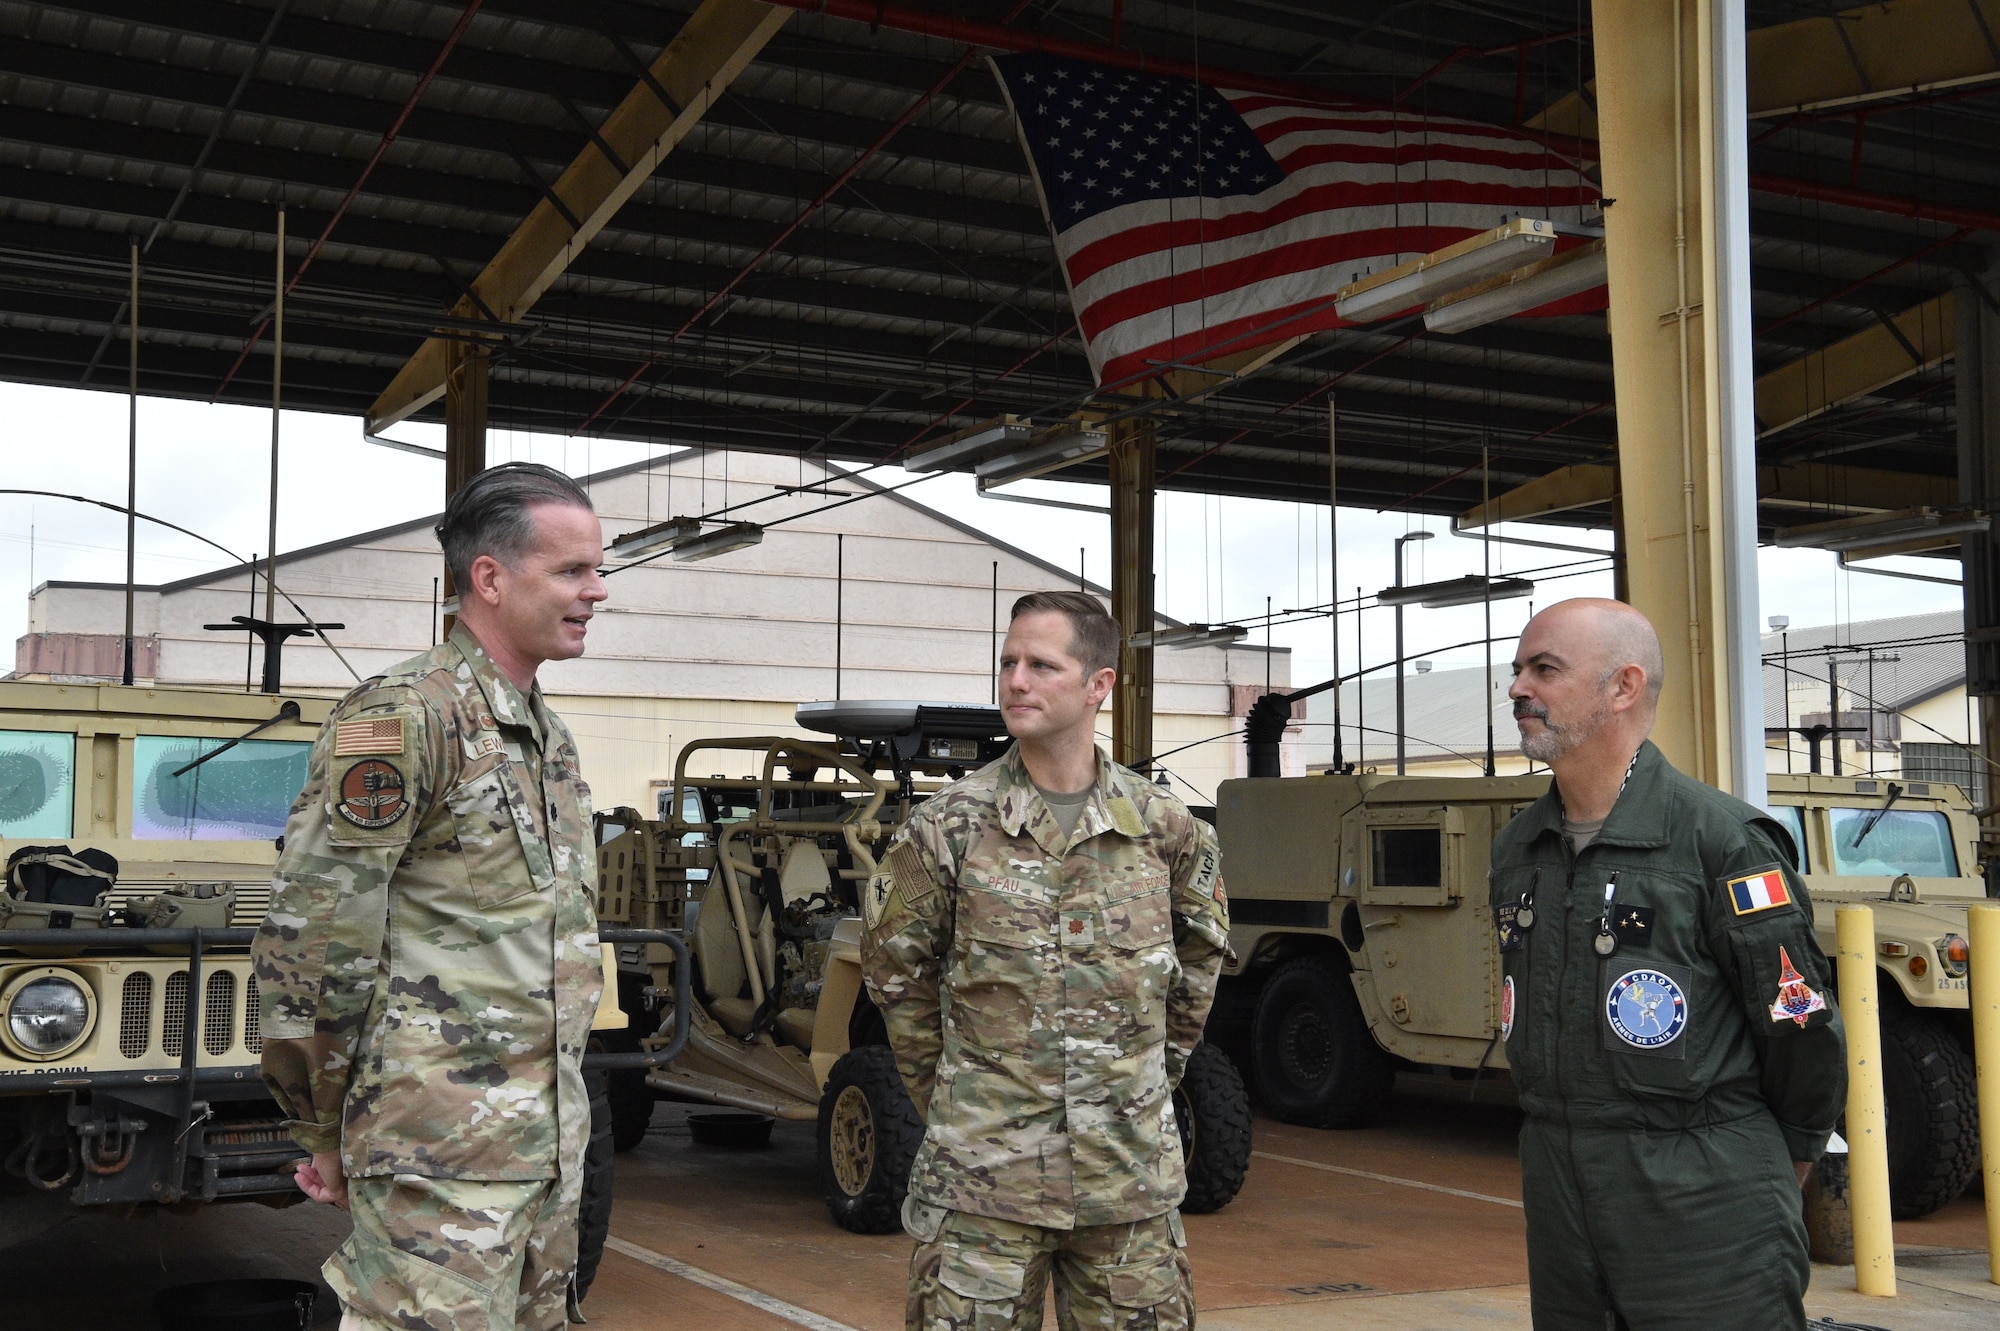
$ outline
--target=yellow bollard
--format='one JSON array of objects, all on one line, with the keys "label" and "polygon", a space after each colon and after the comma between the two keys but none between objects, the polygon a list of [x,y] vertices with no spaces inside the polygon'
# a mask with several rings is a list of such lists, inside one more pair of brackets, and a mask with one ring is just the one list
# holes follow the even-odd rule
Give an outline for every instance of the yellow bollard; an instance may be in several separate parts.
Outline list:
[{"label": "yellow bollard", "polygon": [[1846,1033],[1849,1075],[1846,1121],[1857,1292],[1868,1295],[1895,1297],[1896,1285],[1887,1156],[1873,911],[1867,906],[1841,906],[1837,908],[1838,996]]},{"label": "yellow bollard", "polygon": [[1989,1279],[2000,1285],[2000,903],[1980,903],[1969,910],[1971,996],[1989,1252]]},{"label": "yellow bollard", "polygon": [[618,977],[615,949],[609,944],[600,944],[604,987],[591,1026],[592,1031],[629,1028],[630,1020],[619,1004]]}]

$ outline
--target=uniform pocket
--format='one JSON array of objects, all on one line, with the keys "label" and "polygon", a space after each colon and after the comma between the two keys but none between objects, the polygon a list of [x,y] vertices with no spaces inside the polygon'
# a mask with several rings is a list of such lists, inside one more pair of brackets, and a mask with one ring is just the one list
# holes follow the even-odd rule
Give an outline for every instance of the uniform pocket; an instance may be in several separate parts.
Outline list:
[{"label": "uniform pocket", "polygon": [[942,1250],[938,1279],[944,1287],[966,1299],[978,1302],[1015,1302],[1024,1291],[1026,1272],[1023,1262],[1008,1256],[949,1245]]},{"label": "uniform pocket", "polygon": [[1168,880],[1164,874],[1147,875],[1135,891],[1124,892],[1110,899],[1103,913],[1105,939],[1112,946],[1129,951],[1172,943],[1172,923]]},{"label": "uniform pocket", "polygon": [[446,797],[474,899],[482,909],[491,909],[553,884],[553,876],[547,844],[538,836],[526,835],[520,819],[530,816],[511,765],[503,760],[462,780]]},{"label": "uniform pocket", "polygon": [[503,1324],[508,1320],[494,1317],[494,1293],[489,1288],[447,1268],[357,1231],[325,1262],[322,1273],[342,1303],[362,1315],[395,1326],[469,1327]]},{"label": "uniform pocket", "polygon": [[1116,1268],[1107,1273],[1107,1295],[1119,1311],[1115,1322],[1120,1331],[1190,1331],[1194,1324],[1191,1290],[1185,1256],[1177,1250],[1152,1261]]},{"label": "uniform pocket", "polygon": [[1053,943],[1056,913],[1050,904],[1036,896],[968,887],[958,891],[954,936],[955,961],[949,972],[951,1020],[967,1042],[991,1051],[1020,1050],[1026,1047],[1027,1033],[1038,1019],[1037,1006],[1043,983],[1045,952]]}]

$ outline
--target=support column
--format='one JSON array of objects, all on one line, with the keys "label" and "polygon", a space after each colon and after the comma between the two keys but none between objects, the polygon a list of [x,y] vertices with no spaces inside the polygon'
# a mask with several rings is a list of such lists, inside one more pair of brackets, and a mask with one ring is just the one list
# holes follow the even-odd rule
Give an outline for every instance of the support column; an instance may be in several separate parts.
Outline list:
[{"label": "support column", "polygon": [[[2000,509],[2000,315],[1972,286],[1973,278],[1966,277],[1955,295],[1956,404],[1960,502],[1986,513]],[[1989,775],[1997,770],[1990,764],[2000,759],[2000,533],[1968,533],[1961,541],[1967,691],[1978,700],[1979,730],[1978,749]],[[2000,816],[1982,819],[1982,844],[1989,862],[2000,852]],[[1990,258],[1980,279],[1990,294],[2000,287],[2000,258]],[[2000,803],[2000,782],[1988,775],[1987,804]]]},{"label": "support column", "polygon": [[1133,417],[1112,424],[1108,442],[1112,552],[1112,613],[1121,634],[1118,681],[1113,692],[1113,760],[1131,767],[1153,754],[1153,649],[1133,647],[1131,636],[1154,627],[1154,527],[1155,427],[1151,417]]},{"label": "support column", "polygon": [[[473,476],[485,469],[490,359],[486,348],[475,343],[455,340],[449,343],[449,365],[445,382],[446,433],[445,448],[445,497],[446,501]],[[458,593],[448,566],[443,573],[443,594],[448,604]],[[445,614],[442,630],[448,636],[455,621],[455,615]]]},{"label": "support column", "polygon": [[[1750,757],[1731,730],[1737,710],[1761,727],[1761,699],[1731,677],[1731,655],[1757,650],[1754,636],[1745,646],[1733,618],[1755,621],[1754,497],[1730,475],[1730,464],[1754,444],[1754,426],[1744,419],[1748,340],[1734,334],[1748,315],[1744,274],[1747,221],[1736,199],[1747,185],[1721,173],[1734,167],[1741,128],[1718,120],[1717,106],[1742,103],[1741,8],[1723,0],[1639,4],[1594,0],[1593,13],[1603,171],[1623,534],[1629,599],[1660,631],[1665,660],[1664,688],[1654,739],[1676,768],[1754,800],[1762,797],[1762,734]],[[1761,684],[1752,661],[1742,678]]]}]

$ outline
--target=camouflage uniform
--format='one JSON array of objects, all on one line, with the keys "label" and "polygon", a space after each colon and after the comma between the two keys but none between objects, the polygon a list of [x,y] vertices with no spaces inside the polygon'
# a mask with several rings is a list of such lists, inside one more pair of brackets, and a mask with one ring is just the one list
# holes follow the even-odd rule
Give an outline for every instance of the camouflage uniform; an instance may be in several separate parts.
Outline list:
[{"label": "camouflage uniform", "polygon": [[1099,755],[1096,791],[1065,838],[1016,749],[922,804],[892,842],[864,900],[864,964],[870,990],[884,1015],[901,1074],[928,1129],[912,1169],[904,1224],[920,1242],[911,1266],[910,1327],[1038,1327],[1051,1265],[1056,1269],[1058,1315],[1064,1327],[1191,1323],[1193,1299],[1176,1207],[1187,1186],[1171,1093],[1199,1039],[1226,949],[1227,909],[1213,832],[1166,791]]},{"label": "camouflage uniform", "polygon": [[463,626],[444,644],[355,689],[334,711],[312,749],[308,780],[290,815],[269,912],[252,950],[262,1003],[263,1073],[297,1143],[316,1153],[339,1149],[355,1216],[355,1233],[325,1267],[329,1283],[357,1317],[411,1329],[561,1326],[590,1113],[579,1062],[602,983],[594,910],[590,804],[570,735],[534,688],[524,698]]}]

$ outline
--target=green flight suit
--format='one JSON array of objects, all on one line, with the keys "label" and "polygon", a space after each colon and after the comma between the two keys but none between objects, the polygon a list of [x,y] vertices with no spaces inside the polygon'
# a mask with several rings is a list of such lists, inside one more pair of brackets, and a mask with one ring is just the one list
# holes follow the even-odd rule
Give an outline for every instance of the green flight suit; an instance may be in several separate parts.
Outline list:
[{"label": "green flight suit", "polygon": [[[1844,1038],[1804,887],[1790,867],[1789,835],[1765,814],[1675,771],[1648,741],[1596,839],[1573,856],[1555,786],[1503,829],[1493,846],[1491,889],[1503,965],[1503,1040],[1526,1119],[1521,1139],[1533,1324],[1537,1331],[1601,1331],[1621,1323],[1635,1331],[1802,1331],[1809,1260],[1793,1161],[1817,1160],[1846,1101]],[[1607,915],[1604,889],[1615,873],[1612,955],[1601,956],[1593,944]],[[1520,927],[1524,899],[1533,924]]]}]

